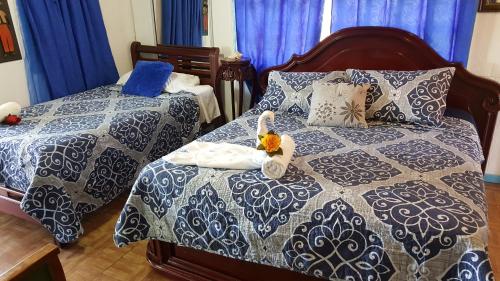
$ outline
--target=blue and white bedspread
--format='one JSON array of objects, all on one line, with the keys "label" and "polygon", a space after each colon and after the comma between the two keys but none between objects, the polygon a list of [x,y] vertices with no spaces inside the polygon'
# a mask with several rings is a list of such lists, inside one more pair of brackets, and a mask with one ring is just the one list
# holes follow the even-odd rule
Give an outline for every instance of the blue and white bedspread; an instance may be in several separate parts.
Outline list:
[{"label": "blue and white bedspread", "polygon": [[167,95],[160,98],[149,98],[120,95],[120,86],[106,86],[46,103],[24,108],[22,113],[23,121],[17,126],[0,125],[0,184],[25,192],[21,205],[22,210],[37,220],[53,234],[56,240],[62,243],[68,243],[76,240],[83,231],[80,221],[84,215],[93,211],[117,197],[122,191],[129,190],[142,167],[181,146],[195,137],[199,130],[199,105],[195,96],[188,93]]},{"label": "blue and white bedspread", "polygon": [[[316,127],[306,126],[306,118],[277,114],[274,130],[291,135],[297,143],[295,155],[285,176],[279,180],[267,180],[259,170],[240,171],[203,168],[192,166],[176,166],[163,160],[156,161],[146,166],[139,175],[116,226],[114,239],[118,246],[145,239],[156,239],[248,261],[280,267],[327,279],[356,280],[492,280],[493,276],[486,250],[487,242],[487,211],[480,163],[483,157],[477,134],[471,123],[447,116],[443,128],[435,128],[400,124],[370,123],[369,129]],[[258,115],[252,112],[202,137],[204,141],[219,142],[223,141],[251,146],[255,146],[255,134]]]}]

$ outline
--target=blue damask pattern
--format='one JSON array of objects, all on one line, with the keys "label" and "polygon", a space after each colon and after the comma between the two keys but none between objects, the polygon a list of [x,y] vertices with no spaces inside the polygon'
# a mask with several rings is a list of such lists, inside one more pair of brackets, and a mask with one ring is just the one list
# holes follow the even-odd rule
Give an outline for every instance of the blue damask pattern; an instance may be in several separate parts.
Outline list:
[{"label": "blue damask pattern", "polygon": [[111,87],[109,86],[104,86],[93,89],[80,93],[72,95],[67,96],[61,99],[63,101],[71,101],[90,100],[101,99],[110,98],[110,97],[119,95],[119,91],[117,91]]},{"label": "blue damask pattern", "polygon": [[167,162],[161,161],[156,161],[144,168],[140,175],[138,180],[135,185],[132,194],[140,196],[142,200],[159,219],[163,217],[166,214],[173,203],[174,199],[181,195],[184,189],[185,185],[189,183],[198,173],[198,167],[194,166],[177,166]]},{"label": "blue damask pattern", "polygon": [[81,220],[84,216],[93,212],[97,209],[97,205],[92,203],[80,202],[78,202],[75,208],[75,210],[78,216],[79,220]]},{"label": "blue damask pattern", "polygon": [[[197,102],[193,98],[183,97],[178,97],[171,102],[168,112],[174,119],[180,123],[180,132],[182,137],[188,137],[192,132],[197,120],[199,120],[200,108]],[[187,92],[180,92],[181,94],[185,94]]]},{"label": "blue damask pattern", "polygon": [[296,148],[295,153],[296,156],[301,156],[305,155],[332,152],[340,148],[346,147],[341,142],[320,131],[316,131],[312,132],[303,132],[292,135],[292,137],[296,142],[300,142],[302,144]]},{"label": "blue damask pattern", "polygon": [[357,85],[369,82],[371,86],[367,93],[366,114],[367,119],[376,119],[389,122],[411,122],[434,126],[440,125],[442,121],[444,112],[446,108],[446,97],[450,87],[452,78],[455,70],[453,67],[422,71],[392,71],[361,70],[351,69],[347,70],[352,82]]},{"label": "blue damask pattern", "polygon": [[468,281],[466,280],[475,281],[494,281],[493,271],[490,264],[488,257],[485,251],[480,250],[476,250],[465,253],[461,258],[459,262],[451,267],[441,279],[443,281]]},{"label": "blue damask pattern", "polygon": [[[476,181],[480,181],[481,168],[462,151],[449,147],[435,137],[442,133],[463,134],[478,144],[477,134],[469,129],[466,121],[452,121],[446,116],[442,127],[403,123],[371,122],[369,129],[345,131],[341,129],[294,126],[298,123],[305,124],[305,117],[276,112],[277,127],[286,129],[296,142],[296,151],[283,178],[272,180],[265,178],[259,169],[245,171],[176,166],[161,158],[145,167],[133,188],[128,201],[124,213],[138,213],[128,218],[123,214],[116,230],[116,243],[121,246],[138,240],[157,239],[249,261],[298,271],[305,274],[336,280],[439,280],[454,266],[459,264],[464,254],[475,250],[484,251],[487,236],[486,215],[482,205],[485,201],[479,196],[483,191]],[[253,148],[256,143],[255,128],[258,111],[250,110],[234,121],[201,138],[202,141],[239,143]],[[134,225],[141,219],[149,231],[137,231],[135,227],[123,228],[123,224]],[[406,167],[410,162],[422,171],[415,171]],[[224,240],[230,228],[235,235]],[[456,270],[449,276],[457,276]]]},{"label": "blue damask pattern", "polygon": [[417,87],[410,92],[407,97],[413,113],[417,117],[415,118],[418,122],[435,126],[440,124],[446,108],[446,98],[454,73],[454,69],[447,69],[431,76],[430,80],[425,80],[419,83]]},{"label": "blue damask pattern", "polygon": [[200,140],[205,141],[211,142],[222,141],[228,141],[235,138],[249,135],[247,131],[240,125],[236,123],[229,123],[225,125],[214,131],[207,134],[200,138]]},{"label": "blue damask pattern", "polygon": [[0,136],[3,138],[25,135],[29,133],[36,128],[36,127],[40,122],[40,120],[23,120],[22,122],[17,125],[13,126],[1,126],[0,129]]},{"label": "blue damask pattern", "polygon": [[312,85],[314,81],[327,82],[343,82],[346,78],[346,73],[341,71],[325,72],[285,72],[273,71],[269,74],[268,81],[268,86],[262,101],[256,107],[256,111],[260,113],[266,110],[281,112],[286,112],[293,115],[303,116],[308,114],[310,108],[312,92],[313,92]]},{"label": "blue damask pattern", "polygon": [[278,227],[287,223],[291,214],[298,211],[312,198],[322,191],[321,186],[315,181],[313,177],[306,175],[303,171],[292,165],[290,165],[287,172],[284,177],[278,180],[272,180],[268,179],[258,170],[251,170],[228,177],[228,184],[231,189],[233,198],[239,206],[244,208],[245,215],[253,224],[255,231],[264,239],[268,237],[274,233]]},{"label": "blue damask pattern", "polygon": [[96,160],[94,164],[94,170],[91,172],[85,185],[84,191],[94,197],[103,200],[105,203],[109,202],[121,193],[125,189],[130,188],[132,179],[133,179],[138,166],[138,162],[118,149],[112,148],[107,148]]},{"label": "blue damask pattern", "polygon": [[409,168],[422,173],[432,171],[453,167],[464,164],[465,161],[450,151],[428,141],[418,139],[405,142],[386,146],[378,149],[378,151],[387,157]]},{"label": "blue damask pattern", "polygon": [[272,111],[276,111],[282,104],[286,97],[282,88],[278,84],[275,79],[269,79],[267,88],[265,94],[263,98],[256,107],[257,112],[261,113],[267,110]]},{"label": "blue damask pattern", "polygon": [[[123,209],[117,222],[115,229],[114,241],[118,246],[122,246],[126,245],[131,242],[146,238],[149,231],[150,227],[146,220],[137,209],[133,206],[126,204]],[[127,235],[121,235],[121,233],[125,234]]]},{"label": "blue damask pattern", "polygon": [[355,186],[363,184],[368,184],[374,181],[382,181],[401,174],[399,170],[393,167],[389,164],[381,161],[376,157],[372,156],[361,150],[355,150],[345,153],[334,155],[325,156],[308,162],[315,172],[320,174],[327,179],[342,186]]},{"label": "blue damask pattern", "polygon": [[98,137],[91,134],[81,134],[77,135],[69,135],[58,137],[52,137],[45,139],[39,139],[33,142],[28,148],[28,152],[31,157],[31,165],[36,168],[35,174],[41,177],[47,177],[51,175],[69,182],[76,182],[80,177],[80,175],[87,165],[88,158],[92,155],[97,142]]},{"label": "blue damask pattern", "polygon": [[[186,107],[193,108],[198,106],[196,97],[192,94],[165,95],[158,99],[121,95],[120,91],[121,87],[110,85],[22,109],[23,122],[15,126],[0,125],[0,185],[25,192],[23,203],[26,211],[33,213],[36,220],[41,220],[58,242],[65,243],[73,242],[84,232],[79,222],[87,214],[92,213],[130,187],[137,172],[151,160],[156,159],[190,141],[197,135],[200,123],[195,113],[186,118],[192,111],[182,109],[182,118],[175,118],[168,114],[169,108],[181,108],[187,97],[191,99]],[[182,138],[179,133],[182,127],[190,128],[189,136]],[[129,147],[141,149],[138,153]],[[109,135],[110,129],[115,135]],[[181,124],[187,122],[192,124]]]},{"label": "blue damask pattern", "polygon": [[420,265],[424,262],[439,254],[443,250],[451,248],[456,244],[458,237],[471,235],[486,224],[483,218],[465,203],[453,197],[449,193],[423,181],[409,181],[404,183],[398,183],[392,186],[381,186],[362,195],[371,207],[375,215],[384,223],[391,226],[391,231],[393,238],[402,243],[408,254]]},{"label": "blue damask pattern", "polygon": [[414,80],[419,76],[424,74],[428,72],[426,71],[419,70],[415,71],[387,71],[381,70],[383,71],[379,71],[383,76],[383,77],[389,84],[393,86],[393,88],[397,89],[405,85],[409,82]]},{"label": "blue damask pattern", "polygon": [[438,134],[435,138],[446,144],[454,147],[468,155],[472,159],[480,164],[484,159],[481,147],[475,142],[471,138],[461,134],[446,133]]},{"label": "blue damask pattern", "polygon": [[14,140],[12,141],[0,143],[0,183],[3,183],[5,186],[24,191],[28,188],[28,182],[26,173],[24,169],[24,164],[20,162],[19,154],[21,142],[20,140]]},{"label": "blue damask pattern", "polygon": [[106,116],[105,114],[95,114],[97,115],[75,116],[67,116],[55,119],[47,123],[40,131],[42,133],[52,134],[53,133],[63,133],[81,131],[86,131],[96,129],[103,123]]},{"label": "blue damask pattern", "polygon": [[95,100],[91,101],[83,101],[63,104],[57,108],[54,114],[55,116],[64,115],[70,115],[88,113],[96,112],[100,112],[106,109],[111,101],[108,100]]},{"label": "blue damask pattern", "polygon": [[218,195],[215,189],[209,183],[197,190],[196,194],[192,196],[188,199],[189,204],[181,208],[178,213],[174,226],[174,230],[177,241],[183,245],[195,248],[205,249],[225,256],[243,258],[248,250],[249,244],[239,229],[238,221],[234,215],[226,210],[226,204]]},{"label": "blue damask pattern", "polygon": [[395,102],[392,101],[387,104],[383,106],[378,110],[373,113],[373,116],[375,119],[382,120],[389,122],[403,122],[407,120],[407,116],[403,113]]},{"label": "blue damask pattern", "polygon": [[[281,115],[279,115],[275,117],[274,124],[273,124],[269,126],[269,130],[274,130],[277,132],[281,133],[297,131],[297,130],[305,128],[306,126],[302,119],[300,119],[293,117],[289,116],[285,117]],[[252,128],[256,130],[257,128],[258,116],[255,118],[251,118],[247,120],[247,124]]]},{"label": "blue damask pattern", "polygon": [[114,116],[109,127],[109,134],[120,142],[129,148],[141,152],[144,150],[151,140],[161,118],[161,113],[155,111],[141,110],[132,112],[120,113]]},{"label": "blue damask pattern", "polygon": [[376,102],[383,95],[382,90],[377,79],[373,77],[368,73],[364,71],[348,71],[347,72],[350,77],[350,81],[355,85],[370,84],[370,88],[367,91],[367,95],[365,105],[365,110],[370,109],[371,105]]},{"label": "blue damask pattern", "polygon": [[21,111],[21,116],[23,119],[30,118],[39,117],[46,114],[53,106],[53,104],[39,104],[31,106],[27,107],[24,107]]},{"label": "blue damask pattern", "polygon": [[482,173],[478,172],[468,171],[463,172],[465,173],[453,173],[449,175],[442,177],[441,180],[446,184],[451,187],[457,192],[462,195],[470,199],[486,213],[487,209],[487,204],[485,198],[484,184],[483,177]]},{"label": "blue damask pattern", "polygon": [[160,107],[162,103],[161,99],[159,98],[137,97],[129,97],[127,98],[119,101],[116,105],[115,110],[135,110],[143,108],[152,107]]},{"label": "blue damask pattern", "polygon": [[63,187],[58,187],[51,185],[43,185],[38,187],[32,187],[25,195],[21,203],[21,209],[32,217],[40,221],[40,222],[49,232],[53,233],[56,240],[62,243],[68,243],[75,240],[81,231],[81,227],[79,217],[74,208],[70,197],[65,191]]},{"label": "blue damask pattern", "polygon": [[357,128],[337,127],[331,128],[333,132],[342,137],[358,145],[364,146],[369,145],[391,141],[404,137],[405,135],[399,131],[395,129],[390,127],[376,126],[371,126],[368,128]]},{"label": "blue damask pattern", "polygon": [[314,276],[331,280],[389,280],[394,273],[395,269],[388,255],[384,250],[383,240],[374,232],[367,229],[365,219],[359,214],[355,212],[353,208],[342,199],[336,199],[325,204],[324,208],[313,212],[310,221],[298,225],[283,249],[283,254],[288,265],[296,271],[307,273]]},{"label": "blue damask pattern", "polygon": [[177,128],[167,123],[164,126],[158,138],[158,140],[153,146],[148,156],[148,160],[152,162],[164,156],[182,146],[183,142],[181,134]]}]

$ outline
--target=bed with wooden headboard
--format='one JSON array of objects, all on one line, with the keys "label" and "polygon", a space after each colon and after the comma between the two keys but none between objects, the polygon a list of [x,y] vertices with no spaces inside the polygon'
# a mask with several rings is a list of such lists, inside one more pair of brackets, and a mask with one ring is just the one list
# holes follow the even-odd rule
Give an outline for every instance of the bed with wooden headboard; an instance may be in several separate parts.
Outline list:
[{"label": "bed with wooden headboard", "polygon": [[213,47],[191,47],[164,45],[151,46],[143,45],[139,42],[133,42],[131,45],[131,56],[134,67],[138,60],[155,61],[161,61],[171,63],[174,67],[174,72],[189,74],[199,76],[201,85],[208,85],[213,86],[221,114],[213,123],[219,125],[225,123],[225,118],[223,102],[224,100],[221,92],[217,91],[216,78],[218,69],[220,64],[219,57],[219,48]]},{"label": "bed with wooden headboard", "polygon": [[[331,35],[304,55],[294,55],[287,63],[265,70],[260,76],[260,86],[266,90],[269,72],[273,70],[303,72],[344,70],[351,68],[382,70],[422,70],[452,66],[456,69],[447,100],[448,107],[454,107],[468,112],[475,120],[484,155],[487,160],[500,105],[500,85],[496,82],[479,77],[469,72],[459,63],[451,63],[443,59],[423,41],[413,34],[395,28],[362,27],[345,29]],[[265,265],[239,260],[156,240],[151,240],[148,247],[147,256],[152,266],[161,271],[174,280],[320,280],[313,277],[294,272]],[[231,211],[237,212],[236,208],[231,208]],[[316,219],[321,220],[321,213]],[[484,171],[486,160],[482,166]],[[168,215],[175,216],[171,211]],[[258,250],[264,252],[265,248]],[[304,221],[310,218],[304,217]],[[486,270],[488,265],[484,265]]]},{"label": "bed with wooden headboard", "polygon": [[[215,91],[216,76],[219,65],[219,48],[164,46],[163,45],[153,46],[145,46],[138,42],[131,43],[131,56],[134,66],[138,60],[146,60],[153,61],[157,60],[169,62],[174,65],[174,71],[199,76],[201,84],[213,86]],[[128,102],[135,99],[127,99],[119,94],[119,89],[111,85],[89,90],[87,94],[81,93],[74,95],[85,95],[81,98],[66,97],[69,99],[54,101],[47,105],[43,104],[38,105],[24,109],[28,112],[33,111],[34,117],[27,115],[19,127],[11,128],[2,127],[0,133],[5,132],[9,133],[12,128],[19,130],[19,136],[11,133],[10,136],[28,139],[27,146],[30,139],[43,138],[44,134],[29,128],[24,132],[23,125],[29,127],[30,122],[48,122],[56,118],[62,118],[55,121],[64,121],[64,118],[73,117],[68,115],[60,116],[49,110],[51,107],[54,111],[58,108],[62,108],[70,104],[78,103],[80,99],[96,94],[98,100],[100,98],[106,99],[110,93],[116,94],[115,100],[121,98]],[[26,177],[19,176],[27,186],[26,189],[23,189],[18,186],[8,186],[9,184],[0,183],[0,212],[7,213],[14,215],[31,222],[39,223],[21,210],[20,205],[21,202],[28,192],[21,190],[28,190],[32,187],[33,180]],[[33,160],[35,156],[29,154],[30,159],[24,158],[18,162],[13,163],[8,161],[16,161],[9,158],[9,152],[18,155],[16,151],[10,152],[7,147],[3,152],[7,155],[0,155],[0,172],[6,172],[8,176],[15,177],[14,173],[17,172],[23,175],[24,167],[18,169],[19,162]],[[87,129],[89,130],[82,129],[77,132],[103,136],[102,147],[106,147],[108,144],[113,142],[113,137],[105,138],[105,136],[111,134],[107,131],[103,131],[98,134],[93,131],[94,127]],[[210,126],[216,126],[224,122],[224,116],[221,96],[215,92],[222,116],[211,122]],[[84,182],[80,184],[69,183],[72,189],[79,188],[93,188],[93,186],[86,184],[82,175],[79,183]],[[107,108],[106,114],[123,114],[118,107],[113,107]],[[97,129],[109,127],[110,125],[105,122],[112,123],[112,119],[117,116],[113,115],[108,118]],[[60,155],[61,159],[57,160],[66,163],[66,158],[72,158],[64,154],[67,150]],[[92,163],[79,159],[85,163],[82,169],[92,167]],[[82,148],[87,154],[97,153],[96,150]],[[95,114],[92,110],[84,111],[80,114]],[[50,108],[37,115],[39,108]],[[107,99],[100,103],[107,105],[112,104]],[[61,138],[66,133],[71,133],[71,129],[67,129],[67,132],[61,132]],[[132,110],[139,104],[122,110]],[[157,135],[155,130],[148,131],[152,135]],[[136,120],[132,116],[132,112],[129,112],[130,120]],[[54,178],[59,180],[60,174],[54,174]],[[72,216],[71,211],[66,211],[66,216]],[[96,114],[104,112],[104,108],[98,110]],[[203,124],[201,129],[207,129],[208,125]],[[95,103],[94,99],[90,98],[89,104]],[[26,174],[33,175],[32,171],[27,170]],[[141,155],[147,155],[147,151],[143,150]],[[118,122],[116,126],[127,126]],[[35,118],[34,121],[29,119],[31,117]],[[163,147],[169,144],[164,142]],[[61,184],[64,189],[66,184]],[[123,100],[119,100],[115,102],[123,102]],[[80,118],[76,112],[76,118]],[[53,162],[47,161],[48,165]],[[44,131],[41,127],[39,131]],[[40,209],[45,209],[43,205]],[[74,220],[79,222],[79,218]],[[151,110],[155,110],[152,106]],[[61,165],[60,169],[64,169]]]}]

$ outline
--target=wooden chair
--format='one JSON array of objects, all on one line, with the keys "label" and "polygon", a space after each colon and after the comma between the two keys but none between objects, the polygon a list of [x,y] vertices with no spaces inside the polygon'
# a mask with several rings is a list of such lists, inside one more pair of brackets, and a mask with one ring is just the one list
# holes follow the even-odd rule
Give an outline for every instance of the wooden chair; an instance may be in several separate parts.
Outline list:
[{"label": "wooden chair", "polygon": [[63,269],[58,257],[59,252],[59,248],[52,244],[48,244],[31,255],[25,258],[8,271],[0,276],[0,281],[64,281],[66,280]]}]

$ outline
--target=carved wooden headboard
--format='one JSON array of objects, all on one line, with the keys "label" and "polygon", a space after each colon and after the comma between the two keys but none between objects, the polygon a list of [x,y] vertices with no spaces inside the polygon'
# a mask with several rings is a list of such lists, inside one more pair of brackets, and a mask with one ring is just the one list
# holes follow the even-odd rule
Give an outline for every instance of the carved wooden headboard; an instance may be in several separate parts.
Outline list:
[{"label": "carved wooden headboard", "polygon": [[[369,70],[423,70],[451,66],[456,68],[455,73],[447,99],[447,106],[464,110],[468,112],[474,117],[479,133],[484,154],[487,160],[497,116],[500,106],[500,84],[493,81],[476,76],[469,72],[459,63],[451,63],[445,60],[422,40],[413,34],[396,28],[376,27],[356,27],[344,29],[332,34],[304,55],[294,55],[287,63],[264,70],[259,79],[260,85],[264,93],[267,83],[269,72],[273,70],[286,71],[322,71],[345,70],[349,68],[355,68]],[[483,171],[486,164],[486,160],[483,165]]]}]

